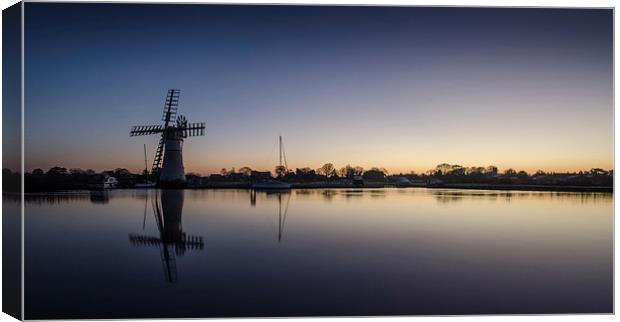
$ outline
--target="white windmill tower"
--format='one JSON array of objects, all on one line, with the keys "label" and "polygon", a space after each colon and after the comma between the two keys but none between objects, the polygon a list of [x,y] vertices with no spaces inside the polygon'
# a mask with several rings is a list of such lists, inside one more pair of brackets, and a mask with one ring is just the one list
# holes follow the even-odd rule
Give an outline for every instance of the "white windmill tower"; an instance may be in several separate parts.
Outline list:
[{"label": "white windmill tower", "polygon": [[151,172],[153,177],[157,179],[159,183],[164,185],[185,182],[185,178],[182,154],[182,150],[183,140],[189,136],[204,136],[205,123],[188,123],[185,117],[177,114],[180,91],[179,89],[170,89],[167,94],[162,119],[164,125],[133,126],[130,132],[130,136],[136,136],[157,134],[161,135],[160,140],[155,155]]}]

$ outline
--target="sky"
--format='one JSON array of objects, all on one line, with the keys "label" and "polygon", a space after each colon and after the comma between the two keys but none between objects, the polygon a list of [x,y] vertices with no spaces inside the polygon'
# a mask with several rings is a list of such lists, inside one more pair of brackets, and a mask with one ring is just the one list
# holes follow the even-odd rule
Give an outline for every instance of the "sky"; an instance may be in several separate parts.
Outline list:
[{"label": "sky", "polygon": [[336,166],[384,167],[391,172],[423,172],[443,162],[465,166],[495,166],[520,170],[571,171],[613,167],[613,80],[612,9],[572,9],[292,6],[277,6],[25,3],[25,170],[56,166],[101,170],[121,167],[140,172],[144,167],[143,143],[147,145],[149,167],[158,141],[158,136],[128,137],[132,125],[160,124],[164,100],[168,88],[181,88],[179,111],[191,122],[206,122],[206,136],[188,138],[184,144],[185,172],[217,173],[224,167],[272,170],[278,161],[278,136],[282,134],[289,166],[318,168],[329,161]]}]

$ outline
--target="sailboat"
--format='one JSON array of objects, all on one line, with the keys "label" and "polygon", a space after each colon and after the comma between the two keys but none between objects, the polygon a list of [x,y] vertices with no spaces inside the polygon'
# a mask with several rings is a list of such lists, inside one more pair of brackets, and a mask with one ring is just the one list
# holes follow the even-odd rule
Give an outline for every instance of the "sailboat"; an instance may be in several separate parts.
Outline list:
[{"label": "sailboat", "polygon": [[146,144],[144,144],[144,153],[145,169],[144,173],[146,174],[146,181],[142,183],[137,183],[133,186],[136,188],[154,188],[156,185],[156,183],[149,180],[148,175],[148,167],[146,151]]},{"label": "sailboat", "polygon": [[[291,189],[291,184],[272,179],[269,179],[253,184],[252,188],[259,190],[284,190]],[[282,138],[282,136],[279,136],[279,168],[283,168],[288,173],[288,166],[286,160]]]}]

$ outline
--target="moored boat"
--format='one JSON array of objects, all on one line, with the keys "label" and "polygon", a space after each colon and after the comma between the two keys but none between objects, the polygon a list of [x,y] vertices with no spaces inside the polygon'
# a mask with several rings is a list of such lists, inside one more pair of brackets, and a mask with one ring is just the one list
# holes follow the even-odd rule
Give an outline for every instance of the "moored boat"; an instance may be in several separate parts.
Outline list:
[{"label": "moored boat", "polygon": [[[255,183],[252,185],[252,189],[261,190],[286,190],[291,189],[291,184],[283,182],[273,179],[266,179]],[[282,138],[283,137],[279,136],[279,165],[276,167],[276,171],[278,178],[285,176],[285,174],[289,172],[283,145]]]},{"label": "moored boat", "polygon": [[112,189],[117,188],[118,184],[118,180],[114,177],[110,176],[106,176],[103,182],[103,189]]}]

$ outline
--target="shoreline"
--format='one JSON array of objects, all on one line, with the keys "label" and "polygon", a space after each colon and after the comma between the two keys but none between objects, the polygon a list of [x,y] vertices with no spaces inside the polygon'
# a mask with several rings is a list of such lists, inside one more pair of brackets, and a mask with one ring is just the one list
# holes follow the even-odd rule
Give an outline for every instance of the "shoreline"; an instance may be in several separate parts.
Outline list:
[{"label": "shoreline", "polygon": [[[613,186],[582,186],[540,185],[488,184],[459,183],[427,186],[405,185],[398,185],[376,182],[374,183],[365,183],[364,186],[354,186],[350,184],[332,183],[334,184],[318,183],[292,183],[290,190],[297,189],[370,189],[393,188],[400,188],[402,189],[409,188],[446,189],[477,190],[536,191],[567,192],[592,192],[613,193]],[[220,183],[199,187],[188,187],[185,189],[252,189],[252,185],[245,183],[230,183],[224,184]],[[269,189],[257,189],[260,191],[269,191]]]},{"label": "shoreline", "polygon": [[[559,186],[537,185],[504,185],[470,184],[447,184],[442,187],[437,187],[438,188],[458,189],[469,190],[498,190],[521,191],[539,191],[562,192],[594,192],[613,193],[613,186],[609,187],[605,186]],[[435,187],[428,187],[426,188],[434,189]]]},{"label": "shoreline", "polygon": [[[257,191],[281,191],[315,189],[381,189],[388,188],[411,189],[415,188],[438,189],[475,190],[508,191],[535,191],[558,192],[607,193],[613,194],[613,187],[603,186],[562,186],[540,185],[512,185],[490,184],[446,184],[435,186],[403,186],[381,183],[369,183],[362,186],[356,186],[344,184],[326,184],[322,183],[310,184],[298,184],[292,184],[291,189],[254,189]],[[23,193],[27,195],[54,194],[65,194],[69,195],[90,192],[98,192],[118,190],[140,190],[161,189],[163,188],[142,188],[130,187],[128,188],[98,189],[87,189],[44,191],[32,191]],[[179,188],[177,189],[200,190],[235,189],[252,190],[252,185],[245,183],[230,183],[226,184],[213,184],[205,186]],[[20,193],[3,192],[3,195],[19,195]]]}]

